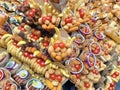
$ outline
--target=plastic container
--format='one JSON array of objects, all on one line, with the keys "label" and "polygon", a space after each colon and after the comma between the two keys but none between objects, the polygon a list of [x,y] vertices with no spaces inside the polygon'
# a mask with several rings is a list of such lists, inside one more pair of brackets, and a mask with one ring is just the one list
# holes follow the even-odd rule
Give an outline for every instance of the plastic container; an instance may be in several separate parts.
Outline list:
[{"label": "plastic container", "polygon": [[16,73],[17,71],[17,69],[18,71],[21,65],[20,61],[19,63],[15,62],[17,61],[11,60],[6,64],[5,68],[9,70],[10,71],[12,75]]},{"label": "plastic container", "polygon": [[43,90],[44,86],[41,82],[41,81],[35,78],[33,78],[29,80],[26,85],[26,89],[29,90],[35,89],[39,90]]},{"label": "plastic container", "polygon": [[[72,58],[68,60],[65,62],[65,64],[68,68],[69,72],[72,74],[77,74],[81,73],[84,67],[84,65],[82,61],[78,58]],[[78,68],[73,67],[71,67],[76,65],[79,65],[80,69],[79,67],[79,71]],[[77,70],[74,71],[71,69],[74,68],[78,70],[76,71]]]},{"label": "plastic container", "polygon": [[23,67],[19,69],[17,73],[16,71],[16,73],[13,77],[14,80],[20,85],[25,85],[31,77],[31,76],[28,70],[25,70]]},{"label": "plastic container", "polygon": [[5,84],[5,80],[9,79],[11,76],[10,72],[4,68],[0,68],[0,89],[2,89],[3,88]]}]

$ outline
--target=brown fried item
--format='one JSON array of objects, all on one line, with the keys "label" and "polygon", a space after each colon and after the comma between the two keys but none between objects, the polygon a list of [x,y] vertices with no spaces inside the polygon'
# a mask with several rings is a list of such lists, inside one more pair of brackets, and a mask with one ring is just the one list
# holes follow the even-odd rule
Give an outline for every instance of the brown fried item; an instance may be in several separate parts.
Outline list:
[{"label": "brown fried item", "polygon": [[21,38],[21,37],[17,35],[13,35],[12,38],[13,40],[18,42],[23,40],[23,38]]}]

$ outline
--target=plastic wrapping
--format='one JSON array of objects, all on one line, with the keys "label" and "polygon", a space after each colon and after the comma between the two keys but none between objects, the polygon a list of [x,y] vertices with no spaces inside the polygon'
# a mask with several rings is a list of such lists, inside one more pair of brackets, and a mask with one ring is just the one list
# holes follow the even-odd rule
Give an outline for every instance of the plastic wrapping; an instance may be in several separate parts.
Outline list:
[{"label": "plastic wrapping", "polygon": [[4,65],[8,62],[9,58],[9,55],[5,49],[1,48],[0,49],[0,53],[1,51],[0,56],[0,66],[6,66]]}]

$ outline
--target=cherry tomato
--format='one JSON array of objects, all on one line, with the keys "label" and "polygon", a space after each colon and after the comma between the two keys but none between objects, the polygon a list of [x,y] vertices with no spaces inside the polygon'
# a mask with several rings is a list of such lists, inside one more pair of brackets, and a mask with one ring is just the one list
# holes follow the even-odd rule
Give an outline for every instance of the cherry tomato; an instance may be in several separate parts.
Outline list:
[{"label": "cherry tomato", "polygon": [[94,73],[97,71],[94,69],[91,71]]},{"label": "cherry tomato", "polygon": [[27,57],[29,56],[29,53],[28,52],[24,52],[24,56]]},{"label": "cherry tomato", "polygon": [[55,80],[56,79],[56,75],[54,74],[50,74],[50,79]]},{"label": "cherry tomato", "polygon": [[7,85],[4,90],[9,90],[10,89],[10,85]]},{"label": "cherry tomato", "polygon": [[37,59],[36,63],[37,62],[39,65],[42,61],[42,59]]},{"label": "cherry tomato", "polygon": [[114,90],[113,87],[109,87],[108,90]]},{"label": "cherry tomato", "polygon": [[97,63],[100,67],[101,66],[101,62],[99,61],[97,61]]},{"label": "cherry tomato", "polygon": [[95,74],[98,75],[99,71],[98,73],[98,70],[95,70]]},{"label": "cherry tomato", "polygon": [[51,23],[52,17],[53,16],[46,16],[46,20],[50,21]]},{"label": "cherry tomato", "polygon": [[35,13],[37,11],[35,10],[37,9],[33,8],[30,10]]},{"label": "cherry tomato", "polygon": [[100,38],[104,37],[100,34],[98,34],[98,37]]},{"label": "cherry tomato", "polygon": [[39,38],[39,37],[35,35],[33,38],[36,40],[40,39]]},{"label": "cherry tomato", "polygon": [[1,74],[3,74],[1,70],[0,72],[0,79],[3,75]]},{"label": "cherry tomato", "polygon": [[93,52],[94,54],[98,54],[99,52],[96,48]]},{"label": "cherry tomato", "polygon": [[114,74],[110,75],[114,78],[116,78],[116,75]]},{"label": "cherry tomato", "polygon": [[49,45],[49,43],[50,42],[47,41],[43,42],[43,46],[46,47],[50,46]]},{"label": "cherry tomato", "polygon": [[64,47],[65,49],[65,45],[62,41],[60,44],[59,42],[59,47],[63,49]]},{"label": "cherry tomato", "polygon": [[94,66],[94,63],[92,62],[90,62],[90,66]]},{"label": "cherry tomato", "polygon": [[104,54],[107,55],[108,55],[108,54],[107,50],[104,50]]},{"label": "cherry tomato", "polygon": [[34,12],[30,11],[28,12],[28,16],[33,17],[34,16]]},{"label": "cherry tomato", "polygon": [[6,85],[10,86],[8,85],[11,85],[9,80],[8,82],[7,80]]},{"label": "cherry tomato", "polygon": [[85,14],[83,9],[80,9],[79,12],[81,18],[83,18]]},{"label": "cherry tomato", "polygon": [[19,25],[18,28],[20,31],[23,27]]},{"label": "cherry tomato", "polygon": [[108,42],[107,44],[108,48],[111,48],[111,46]]},{"label": "cherry tomato", "polygon": [[42,23],[44,24],[46,20],[46,17],[42,17]]},{"label": "cherry tomato", "polygon": [[89,33],[89,30],[86,26],[85,31],[85,33]]},{"label": "cherry tomato", "polygon": [[117,76],[119,76],[119,73],[117,72],[113,73]]},{"label": "cherry tomato", "polygon": [[33,38],[34,36],[34,34],[30,34],[30,37]]},{"label": "cherry tomato", "polygon": [[114,87],[115,85],[115,83],[113,81],[111,84],[110,82],[110,87]]},{"label": "cherry tomato", "polygon": [[78,64],[74,64],[74,66],[78,71],[80,69],[80,65]]},{"label": "cherry tomato", "polygon": [[84,86],[87,88],[91,87],[90,86],[90,83],[88,82],[84,82]]},{"label": "cherry tomato", "polygon": [[81,75],[80,74],[76,74],[76,78],[80,78]]},{"label": "cherry tomato", "polygon": [[59,43],[55,43],[53,47],[54,47],[55,50],[58,46],[59,48]]},{"label": "cherry tomato", "polygon": [[72,23],[72,18],[70,17],[68,18],[66,18],[65,21],[66,25],[68,23]]},{"label": "cherry tomato", "polygon": [[40,66],[44,67],[45,66],[46,66],[45,62],[43,60],[40,64]]},{"label": "cherry tomato", "polygon": [[62,76],[61,75],[57,75],[56,79],[60,82],[62,81]]},{"label": "cherry tomato", "polygon": [[98,46],[95,48],[99,51],[100,51],[100,47]]},{"label": "cherry tomato", "polygon": [[23,28],[21,28],[21,31],[27,31]]},{"label": "cherry tomato", "polygon": [[33,54],[29,54],[29,58],[32,59],[34,57]]}]

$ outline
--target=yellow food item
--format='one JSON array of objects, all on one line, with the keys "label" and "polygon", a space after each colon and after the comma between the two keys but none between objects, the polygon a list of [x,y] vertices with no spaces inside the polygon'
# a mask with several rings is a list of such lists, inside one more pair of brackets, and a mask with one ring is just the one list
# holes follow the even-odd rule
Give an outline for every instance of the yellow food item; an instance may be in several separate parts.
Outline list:
[{"label": "yellow food item", "polygon": [[45,80],[46,85],[47,83],[47,87],[48,87],[52,90],[54,86],[53,85],[51,81],[47,80]]}]

